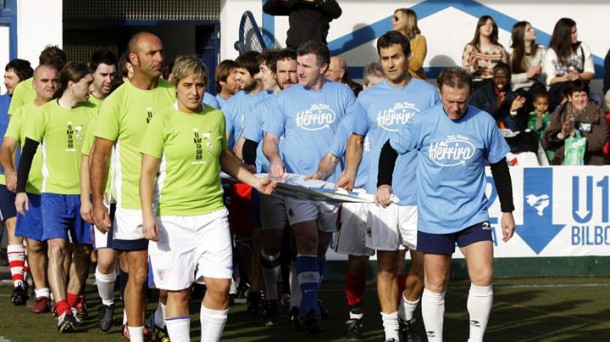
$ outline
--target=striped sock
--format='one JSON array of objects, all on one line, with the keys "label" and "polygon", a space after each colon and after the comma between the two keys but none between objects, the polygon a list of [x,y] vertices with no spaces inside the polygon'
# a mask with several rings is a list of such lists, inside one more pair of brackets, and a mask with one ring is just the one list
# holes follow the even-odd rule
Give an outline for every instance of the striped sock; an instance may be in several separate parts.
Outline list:
[{"label": "striped sock", "polygon": [[7,245],[7,255],[12,279],[15,287],[23,285],[24,281],[25,252],[25,250],[22,244],[16,244],[12,245]]}]

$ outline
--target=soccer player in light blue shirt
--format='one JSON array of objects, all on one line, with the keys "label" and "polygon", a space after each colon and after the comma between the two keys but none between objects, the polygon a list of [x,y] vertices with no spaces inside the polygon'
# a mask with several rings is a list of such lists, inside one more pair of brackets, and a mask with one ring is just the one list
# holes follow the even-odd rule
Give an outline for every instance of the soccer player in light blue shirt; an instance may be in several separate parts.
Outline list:
[{"label": "soccer player in light blue shirt", "polygon": [[[371,228],[366,237],[366,246],[376,250],[379,268],[377,280],[380,305],[386,340],[399,339],[399,326],[404,324],[405,328],[400,330],[413,334],[416,332],[413,312],[416,308],[423,288],[423,255],[417,251],[417,182],[415,176],[416,165],[414,153],[407,153],[398,159],[393,178],[399,202],[385,209],[370,203],[369,208],[368,226]],[[370,138],[369,171],[366,188],[367,192],[371,194],[376,192],[377,168],[382,145],[403,126],[439,101],[438,93],[435,87],[424,81],[410,77],[408,70],[410,47],[408,39],[398,32],[390,31],[378,38],[377,47],[386,80],[362,92],[357,99],[360,109],[357,113],[356,127],[348,145],[345,178],[337,183],[342,187],[351,182],[361,155],[360,148],[365,135]],[[408,246],[413,262],[407,277],[406,290],[400,297],[400,307],[397,307],[396,299],[399,295],[395,286],[400,245]]]},{"label": "soccer player in light blue shirt", "polygon": [[471,284],[467,305],[471,321],[469,341],[482,341],[486,328],[493,301],[492,279],[493,273],[493,252],[492,235],[487,210],[485,160],[490,163],[502,210],[501,228],[504,242],[508,241],[514,233],[515,225],[512,213],[514,209],[510,175],[505,156],[509,151],[509,147],[497,127],[494,119],[487,113],[468,105],[472,87],[472,78],[465,70],[457,67],[444,70],[439,76],[438,82],[442,103],[415,117],[384,145],[380,158],[376,201],[384,206],[390,204],[393,180],[391,176],[397,156],[414,150],[417,154],[418,206],[419,210],[418,227],[418,249],[424,253],[424,265],[426,277],[425,289],[422,298],[422,314],[429,342],[442,341],[443,327],[444,300],[451,259],[456,243],[466,258]]},{"label": "soccer player in light blue shirt", "polygon": [[[271,177],[282,178],[286,172],[308,175],[316,171],[320,160],[327,153],[341,119],[355,110],[355,98],[351,89],[344,85],[325,80],[325,73],[328,68],[330,56],[327,46],[320,42],[310,41],[302,44],[297,51],[297,72],[299,83],[279,93],[276,98],[276,110],[265,125],[265,132],[263,151],[269,160]],[[332,233],[335,229],[337,206],[321,202],[302,201],[286,198],[286,203],[289,219],[296,236],[298,254],[296,264],[298,277],[302,292],[299,319],[304,330],[314,334],[321,332],[320,311],[317,302],[317,293],[325,265],[325,253]],[[279,138],[285,136],[284,150],[280,156],[278,149]]]},{"label": "soccer player in light blue shirt", "polygon": [[[265,132],[262,127],[274,110],[276,95],[280,90],[297,83],[296,68],[296,52],[290,48],[277,51],[264,51],[261,56],[260,70],[261,80],[265,90],[273,92],[273,94],[260,101],[245,118],[244,131],[240,140],[244,139],[242,153],[245,163],[252,165],[256,164],[257,172],[267,173],[269,169],[269,163],[262,151],[262,142]],[[277,323],[279,306],[277,284],[281,271],[280,266],[280,252],[285,228],[289,224],[284,199],[274,196],[260,195],[260,221],[261,225],[260,234],[262,249],[260,256],[263,278],[265,286],[265,309],[262,314],[266,326],[272,326]],[[297,287],[291,291],[296,301],[299,297],[300,289]],[[280,152],[282,149],[282,138],[280,144]]]},{"label": "soccer player in light blue shirt", "polygon": [[[243,89],[231,97],[223,106],[222,110],[225,115],[226,122],[227,140],[231,148],[235,151],[241,151],[241,146],[235,146],[243,132],[245,116],[250,114],[253,108],[263,99],[270,94],[263,89],[263,85],[260,79],[260,72],[259,61],[260,53],[255,51],[249,51],[239,56],[236,60],[238,66],[238,70],[235,76],[237,82],[243,85]],[[241,152],[236,155],[242,160]]]},{"label": "soccer player in light blue shirt", "polygon": [[215,97],[219,105],[221,110],[226,102],[236,93],[240,90],[238,85],[235,79],[237,64],[234,60],[226,59],[219,63],[216,69],[216,84],[217,94]]}]

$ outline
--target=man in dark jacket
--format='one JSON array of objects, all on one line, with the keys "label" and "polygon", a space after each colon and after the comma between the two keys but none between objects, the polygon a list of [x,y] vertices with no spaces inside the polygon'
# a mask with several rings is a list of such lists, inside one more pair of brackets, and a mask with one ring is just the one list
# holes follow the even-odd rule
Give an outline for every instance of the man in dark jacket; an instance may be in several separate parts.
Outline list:
[{"label": "man in dark jacket", "polygon": [[528,114],[525,106],[526,102],[525,97],[519,96],[512,91],[510,85],[511,74],[510,68],[507,64],[500,62],[493,68],[493,78],[491,82],[482,86],[474,93],[470,102],[474,106],[491,114],[496,120],[498,127],[509,129],[514,132],[524,132],[527,126]]},{"label": "man in dark jacket", "polygon": [[284,15],[289,16],[289,28],[286,43],[287,47],[296,50],[299,45],[305,41],[314,40],[327,43],[326,39],[328,34],[329,24],[332,20],[340,17],[342,11],[337,1],[333,0],[268,0],[263,7],[264,12],[273,16]]}]

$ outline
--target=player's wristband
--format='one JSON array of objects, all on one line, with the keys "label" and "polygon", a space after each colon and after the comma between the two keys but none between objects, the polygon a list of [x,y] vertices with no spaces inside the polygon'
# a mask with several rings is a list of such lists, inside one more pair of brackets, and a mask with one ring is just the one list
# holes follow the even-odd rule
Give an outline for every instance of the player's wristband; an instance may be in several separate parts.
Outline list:
[{"label": "player's wristband", "polygon": [[398,156],[397,151],[393,148],[388,140],[383,146],[381,152],[379,160],[378,172],[378,176],[377,187],[384,185],[392,185],[392,176],[394,169],[396,160]]}]

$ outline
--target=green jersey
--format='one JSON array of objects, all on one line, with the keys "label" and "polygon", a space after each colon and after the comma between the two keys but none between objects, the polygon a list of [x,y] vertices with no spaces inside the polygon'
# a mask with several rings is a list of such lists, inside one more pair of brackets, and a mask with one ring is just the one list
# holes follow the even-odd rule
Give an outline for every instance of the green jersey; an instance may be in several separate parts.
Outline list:
[{"label": "green jersey", "polygon": [[139,89],[128,82],[124,83],[105,99],[100,109],[99,116],[96,123],[94,134],[97,137],[116,142],[115,147],[115,179],[113,193],[116,198],[118,208],[141,210],[139,194],[139,183],[141,167],[140,144],[146,131],[146,126],[156,113],[171,105],[175,99],[175,89],[169,82],[160,79],[158,85],[154,89],[148,90]]},{"label": "green jersey", "polygon": [[69,195],[80,195],[80,177],[82,137],[90,120],[95,114],[95,108],[88,102],[81,103],[73,108],[67,109],[59,106],[58,100],[54,100],[49,103],[43,105],[37,115],[33,115],[30,123],[26,128],[26,137],[41,143],[42,147],[43,175],[42,192]]},{"label": "green jersey", "polygon": [[[22,148],[25,141],[25,123],[29,122],[34,117],[41,115],[40,112],[42,106],[38,107],[33,101],[22,106],[16,110],[14,115],[12,115],[5,136],[15,139]],[[34,156],[26,187],[26,192],[33,194],[41,195],[43,177],[42,172],[42,155],[40,146],[39,146]]]},{"label": "green jersey", "polygon": [[33,78],[30,78],[21,82],[15,87],[8,112],[10,116],[11,115],[15,114],[17,109],[24,105],[34,101],[36,98],[36,93],[33,87]]},{"label": "green jersey", "polygon": [[[82,146],[81,150],[81,154],[85,156],[90,156],[90,153],[93,147],[94,142],[95,138],[94,133],[98,116],[96,116],[91,119],[87,128],[83,136]],[[111,189],[112,181],[114,174],[114,152],[111,160],[110,173],[108,178],[105,192],[110,195]]]},{"label": "green jersey", "polygon": [[99,99],[92,95],[90,95],[88,99],[88,103],[89,102],[92,104],[99,110],[99,107],[100,109],[102,102],[103,104],[104,99]]},{"label": "green jersey", "polygon": [[156,214],[160,216],[188,216],[205,214],[220,209],[224,207],[222,196],[223,192],[220,179],[220,164],[219,159],[221,152],[225,150],[227,146],[224,113],[206,105],[202,112],[189,114],[181,112],[173,106],[155,116],[148,127],[145,138],[142,142],[141,153],[161,159],[159,174],[156,181],[155,206],[157,210]]}]

